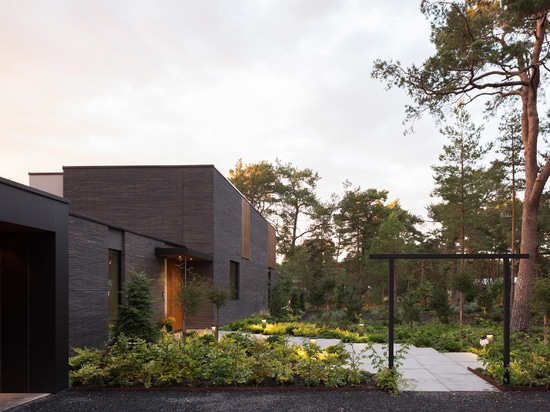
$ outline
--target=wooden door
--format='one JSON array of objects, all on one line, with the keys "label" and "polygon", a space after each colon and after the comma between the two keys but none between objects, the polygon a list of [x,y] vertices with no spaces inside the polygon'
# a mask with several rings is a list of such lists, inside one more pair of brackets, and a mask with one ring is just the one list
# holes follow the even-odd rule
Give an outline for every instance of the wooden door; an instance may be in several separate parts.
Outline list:
[{"label": "wooden door", "polygon": [[176,320],[172,330],[181,330],[183,321],[183,313],[179,298],[182,286],[181,271],[176,262],[172,260],[168,260],[167,271],[167,316],[173,316]]}]

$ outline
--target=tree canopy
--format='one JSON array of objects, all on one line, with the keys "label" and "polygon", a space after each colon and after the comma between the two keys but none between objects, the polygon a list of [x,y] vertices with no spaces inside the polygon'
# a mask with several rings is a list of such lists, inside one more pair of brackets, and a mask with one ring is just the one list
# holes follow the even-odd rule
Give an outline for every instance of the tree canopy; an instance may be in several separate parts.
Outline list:
[{"label": "tree canopy", "polygon": [[543,165],[538,162],[538,147],[540,127],[539,108],[542,91],[542,82],[546,80],[548,70],[546,65],[550,49],[547,37],[550,2],[540,0],[482,0],[448,1],[422,0],[421,11],[431,23],[431,41],[435,47],[435,53],[420,65],[403,66],[397,61],[375,60],[372,76],[386,82],[389,87],[400,87],[406,91],[413,103],[406,107],[406,120],[413,121],[427,111],[438,120],[443,120],[452,106],[461,101],[466,104],[479,99],[485,99],[488,109],[493,113],[506,102],[510,100],[519,108],[521,115],[521,134],[525,163],[525,186],[522,215],[522,230],[520,252],[530,254],[530,259],[523,259],[520,263],[512,313],[512,329],[516,331],[527,329],[529,325],[529,299],[536,267],[535,258],[537,247],[537,219],[539,204],[544,187],[550,175],[550,155],[545,155]]}]

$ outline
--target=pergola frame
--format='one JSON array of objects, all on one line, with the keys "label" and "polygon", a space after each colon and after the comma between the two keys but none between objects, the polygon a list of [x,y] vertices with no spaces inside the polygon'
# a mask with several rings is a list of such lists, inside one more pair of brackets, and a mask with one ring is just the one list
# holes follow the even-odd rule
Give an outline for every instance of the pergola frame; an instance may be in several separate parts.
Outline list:
[{"label": "pergola frame", "polygon": [[503,337],[503,364],[505,372],[504,379],[504,384],[510,384],[510,374],[509,370],[510,362],[510,324],[511,302],[511,282],[510,259],[525,259],[529,258],[529,254],[487,254],[482,253],[478,254],[370,254],[369,259],[384,259],[389,261],[389,329],[388,346],[388,367],[393,370],[394,364],[394,311],[395,301],[394,278],[395,280],[394,265],[396,259],[413,259],[418,260],[439,259],[454,260],[459,259],[463,260],[482,259],[486,260],[491,259],[502,259],[504,265],[503,316],[504,314]]}]

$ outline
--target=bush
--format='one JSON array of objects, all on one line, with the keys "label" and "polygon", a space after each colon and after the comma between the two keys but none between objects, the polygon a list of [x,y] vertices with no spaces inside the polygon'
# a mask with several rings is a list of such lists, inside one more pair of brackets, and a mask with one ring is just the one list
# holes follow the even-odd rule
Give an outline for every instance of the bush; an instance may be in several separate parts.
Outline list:
[{"label": "bush", "polygon": [[430,298],[428,306],[430,310],[433,310],[441,323],[448,324],[449,322],[449,318],[452,313],[452,309],[449,300],[449,296],[447,290],[441,287],[435,287]]},{"label": "bush", "polygon": [[150,287],[151,281],[143,272],[137,272],[133,271],[129,273],[129,280],[126,285],[126,294],[123,305],[120,308],[119,314],[114,325],[113,336],[115,340],[122,334],[129,338],[135,338],[142,339],[148,342],[153,342],[158,339],[159,333],[157,326],[152,319],[153,311],[152,306],[153,300]]},{"label": "bush", "polygon": [[136,386],[199,385],[260,384],[268,379],[282,385],[292,382],[298,377],[309,385],[340,386],[351,383],[365,382],[371,375],[357,369],[359,355],[352,359],[342,345],[337,345],[324,350],[315,345],[288,345],[282,337],[265,340],[238,333],[224,335],[218,342],[197,334],[189,336],[185,345],[171,334],[164,333],[157,343],[153,343],[137,338],[127,338],[123,333],[103,352],[86,349],[75,349],[77,355],[70,360],[70,377],[72,386],[91,384],[102,386]]}]

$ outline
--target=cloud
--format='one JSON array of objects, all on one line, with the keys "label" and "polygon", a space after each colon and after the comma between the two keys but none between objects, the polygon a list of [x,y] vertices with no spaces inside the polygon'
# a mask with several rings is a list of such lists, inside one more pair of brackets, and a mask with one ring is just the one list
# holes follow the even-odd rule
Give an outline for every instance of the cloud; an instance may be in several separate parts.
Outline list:
[{"label": "cloud", "polygon": [[320,196],[327,200],[331,193],[342,193],[342,182],[348,178],[357,186],[390,190],[390,197],[400,198],[403,206],[421,214],[432,186],[430,165],[443,144],[433,124],[425,121],[414,136],[402,137],[405,97],[403,91],[385,91],[383,84],[369,78],[374,58],[421,62],[430,52],[428,26],[415,3],[406,0],[376,3],[351,0],[295,0],[115,1],[100,0],[4,2],[0,7],[0,140],[2,144],[0,175],[26,184],[28,171],[59,171],[63,165],[102,164],[214,164],[225,174],[241,156],[246,163],[277,159],[320,172]]}]

